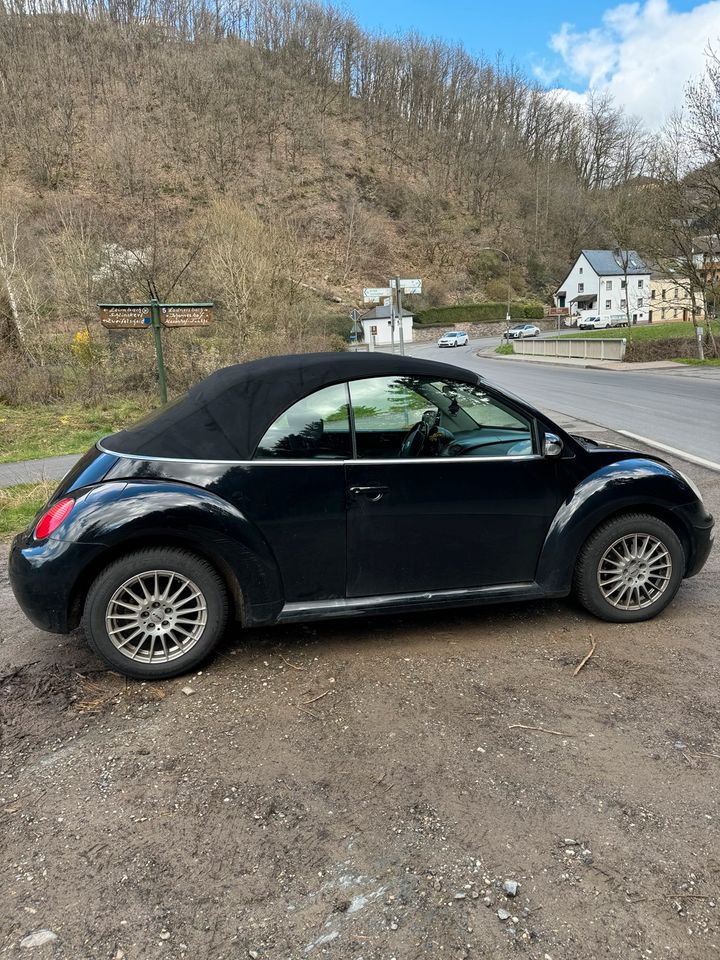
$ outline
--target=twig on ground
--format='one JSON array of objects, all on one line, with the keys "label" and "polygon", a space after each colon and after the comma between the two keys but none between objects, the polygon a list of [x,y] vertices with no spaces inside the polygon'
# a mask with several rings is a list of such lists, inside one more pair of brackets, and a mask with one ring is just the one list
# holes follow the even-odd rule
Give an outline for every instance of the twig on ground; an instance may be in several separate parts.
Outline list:
[{"label": "twig on ground", "polygon": [[684,752],[682,752],[682,756],[687,763],[691,769],[697,767],[697,763],[693,760],[692,760],[690,756]]},{"label": "twig on ground", "polygon": [[278,654],[283,661],[289,666],[293,669],[297,671],[302,671],[305,669],[301,666],[298,666],[289,661],[283,654]]},{"label": "twig on ground", "polygon": [[4,675],[0,676],[0,683],[4,683],[9,680],[14,678],[26,668],[26,667],[34,665],[40,662],[39,659],[21,665],[12,671]]},{"label": "twig on ground", "polygon": [[590,651],[586,655],[580,663],[576,668],[573,674],[574,677],[578,675],[593,655],[595,651],[596,647],[596,642],[592,635],[590,637],[591,647]]},{"label": "twig on ground", "polygon": [[626,898],[626,902],[630,904],[634,904],[642,902],[661,902],[665,900],[682,900],[686,899],[697,900],[705,900],[716,899],[717,895],[703,895],[687,894],[683,895],[677,894],[665,894],[665,895],[654,897],[642,897],[631,900]]},{"label": "twig on ground", "polygon": [[315,719],[320,720],[323,718],[313,711],[310,710],[299,704],[296,704],[296,708],[311,716]]},{"label": "twig on ground", "polygon": [[696,751],[692,753],[691,752],[690,756],[697,757],[706,757],[720,760],[720,754],[712,753],[710,752]]},{"label": "twig on ground", "polygon": [[321,699],[329,694],[335,692],[332,690],[328,690],[306,701],[303,701],[303,704],[310,704],[315,702]]},{"label": "twig on ground", "polygon": [[563,732],[545,728],[540,726],[527,725],[521,724],[511,724],[508,729],[513,729],[517,728],[522,729],[541,732],[563,737],[571,737],[574,735]]}]

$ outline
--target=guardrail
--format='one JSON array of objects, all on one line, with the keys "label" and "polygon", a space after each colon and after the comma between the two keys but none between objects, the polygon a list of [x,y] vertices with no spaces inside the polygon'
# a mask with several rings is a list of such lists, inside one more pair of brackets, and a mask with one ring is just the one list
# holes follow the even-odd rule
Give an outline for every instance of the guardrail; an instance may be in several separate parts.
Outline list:
[{"label": "guardrail", "polygon": [[511,341],[515,353],[529,355],[622,361],[625,357],[626,348],[627,338],[590,339],[580,339],[563,338],[559,339],[527,339]]}]

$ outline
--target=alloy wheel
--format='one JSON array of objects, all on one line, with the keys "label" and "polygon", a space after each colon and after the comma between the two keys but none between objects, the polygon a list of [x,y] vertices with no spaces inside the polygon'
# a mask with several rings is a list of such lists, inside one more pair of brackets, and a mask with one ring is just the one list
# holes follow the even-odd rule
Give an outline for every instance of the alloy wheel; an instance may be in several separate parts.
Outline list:
[{"label": "alloy wheel", "polygon": [[597,582],[604,599],[613,606],[621,610],[639,610],[654,604],[668,587],[672,573],[672,560],[669,550],[661,540],[651,534],[636,533],[626,535],[614,541],[604,552],[598,565]]},{"label": "alloy wheel", "polygon": [[207,624],[207,602],[202,592],[194,582],[180,573],[169,570],[151,570],[132,576],[117,588],[108,602],[105,615],[105,624],[108,635],[115,648],[130,660],[145,663],[166,663],[185,655],[200,639]]}]

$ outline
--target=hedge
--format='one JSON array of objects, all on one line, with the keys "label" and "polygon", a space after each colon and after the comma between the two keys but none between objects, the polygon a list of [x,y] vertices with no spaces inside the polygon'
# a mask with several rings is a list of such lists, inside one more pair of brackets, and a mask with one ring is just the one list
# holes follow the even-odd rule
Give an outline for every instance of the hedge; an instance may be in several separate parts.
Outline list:
[{"label": "hedge", "polygon": [[[428,326],[470,323],[499,322],[505,320],[507,304],[499,302],[482,302],[484,303],[458,305],[446,307],[435,307],[420,311],[415,316],[415,321],[419,324]],[[533,319],[542,319],[545,314],[544,305],[537,303],[526,304],[522,303],[510,303],[510,315],[512,320]]]}]

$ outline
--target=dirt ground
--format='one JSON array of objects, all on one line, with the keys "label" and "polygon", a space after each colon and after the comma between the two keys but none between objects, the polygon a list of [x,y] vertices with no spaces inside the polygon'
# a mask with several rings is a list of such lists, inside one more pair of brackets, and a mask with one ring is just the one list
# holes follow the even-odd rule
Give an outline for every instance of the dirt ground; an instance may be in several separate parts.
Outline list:
[{"label": "dirt ground", "polygon": [[[6,547],[0,547],[0,846],[0,957],[131,960],[160,958],[398,960],[522,955],[539,960],[583,958],[700,958],[720,956],[720,549],[659,620],[635,626],[613,626],[593,619],[565,601],[237,632],[202,672],[155,686],[126,681],[93,659],[79,636],[52,638],[27,624],[12,598],[4,571]],[[714,515],[720,515],[720,475],[679,463],[699,484]],[[574,672],[593,640],[596,654],[576,677]],[[502,892],[506,879],[520,884],[514,899]]]}]

